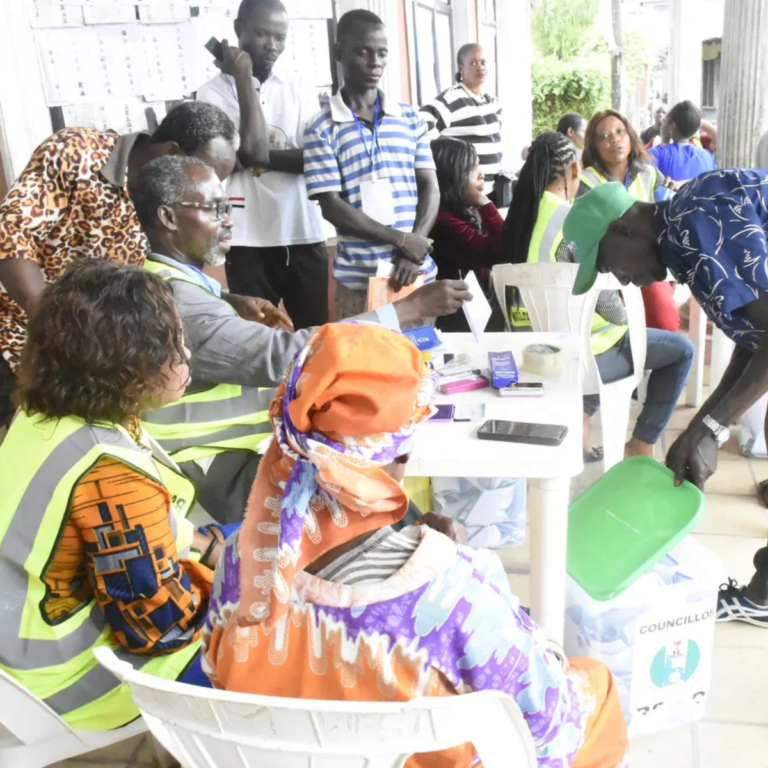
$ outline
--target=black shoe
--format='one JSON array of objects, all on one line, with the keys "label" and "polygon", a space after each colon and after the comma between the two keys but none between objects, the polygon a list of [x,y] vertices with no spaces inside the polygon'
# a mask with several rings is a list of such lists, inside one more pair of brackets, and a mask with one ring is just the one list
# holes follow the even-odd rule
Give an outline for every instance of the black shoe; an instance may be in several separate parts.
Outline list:
[{"label": "black shoe", "polygon": [[749,600],[745,595],[745,587],[739,587],[735,580],[729,579],[727,584],[721,585],[718,597],[717,622],[741,621],[754,625],[768,628],[768,606],[759,605]]}]

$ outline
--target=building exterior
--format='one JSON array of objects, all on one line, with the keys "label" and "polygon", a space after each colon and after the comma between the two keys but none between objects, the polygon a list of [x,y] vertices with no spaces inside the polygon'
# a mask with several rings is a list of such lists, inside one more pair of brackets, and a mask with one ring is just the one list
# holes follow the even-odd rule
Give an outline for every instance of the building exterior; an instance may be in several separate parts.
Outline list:
[{"label": "building exterior", "polygon": [[[170,15],[163,0],[142,0],[140,12],[125,2],[118,16],[101,17],[87,5],[64,6],[43,15],[33,0],[0,3],[0,151],[0,197],[25,166],[35,147],[56,129],[68,125],[90,125],[125,132],[142,128],[143,106],[152,107],[160,119],[167,104],[188,96],[211,75],[210,56],[202,46],[212,33],[233,38],[232,23],[240,0],[216,0],[206,3],[191,2],[178,18]],[[368,9],[382,17],[390,31],[390,57],[383,87],[398,99],[420,106],[454,83],[456,51],[466,42],[481,42],[491,63],[489,87],[506,107],[503,134],[506,156],[516,158],[531,139],[531,56],[529,0],[283,0],[292,18],[298,21],[303,35],[291,55],[301,71],[336,70],[329,51],[336,21],[344,12],[356,8]],[[144,68],[149,20],[161,19],[175,23],[154,24],[158,39],[178,41],[178,51],[172,51],[164,65],[197,70],[176,91],[158,90],[155,83],[169,73],[156,70],[163,65],[150,61],[146,78],[147,90],[123,99],[132,119],[122,126],[120,99],[102,97],[97,88],[92,104],[54,100],[51,83],[53,69],[61,76],[78,77],[74,68],[46,66],[47,49],[55,44],[61,48],[89,33],[109,41],[119,28],[127,38],[138,35],[139,44],[131,49],[133,55],[143,60],[131,62]],[[159,10],[152,18],[145,9],[155,4]]]}]

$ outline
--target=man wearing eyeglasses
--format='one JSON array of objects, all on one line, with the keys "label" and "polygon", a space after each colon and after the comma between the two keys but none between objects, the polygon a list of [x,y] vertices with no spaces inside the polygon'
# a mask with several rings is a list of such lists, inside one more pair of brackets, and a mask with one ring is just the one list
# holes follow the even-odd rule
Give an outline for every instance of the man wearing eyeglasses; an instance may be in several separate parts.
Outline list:
[{"label": "man wearing eyeglasses", "polygon": [[[315,328],[288,333],[287,318],[272,307],[268,319],[274,327],[245,319],[236,313],[218,282],[203,272],[204,266],[220,264],[231,245],[233,224],[226,192],[211,168],[193,157],[164,157],[145,165],[128,186],[140,222],[148,239],[151,253],[144,266],[171,283],[184,325],[185,343],[191,353],[191,382],[182,400],[146,415],[145,426],[196,484],[200,503],[220,524],[241,521],[259,461],[260,443],[272,433],[267,411],[288,364],[309,338]],[[454,312],[471,297],[462,281],[443,281],[423,287],[403,300],[357,318],[361,322],[377,323],[398,331],[403,324]]]}]

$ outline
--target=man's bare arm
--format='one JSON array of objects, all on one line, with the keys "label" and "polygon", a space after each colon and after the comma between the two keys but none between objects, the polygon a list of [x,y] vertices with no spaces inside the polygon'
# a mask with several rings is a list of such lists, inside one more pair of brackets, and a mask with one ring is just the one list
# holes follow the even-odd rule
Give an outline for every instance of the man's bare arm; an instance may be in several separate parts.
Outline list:
[{"label": "man's bare arm", "polygon": [[0,281],[11,299],[22,307],[30,318],[34,315],[46,284],[43,272],[36,262],[25,258],[8,258],[0,260]]}]

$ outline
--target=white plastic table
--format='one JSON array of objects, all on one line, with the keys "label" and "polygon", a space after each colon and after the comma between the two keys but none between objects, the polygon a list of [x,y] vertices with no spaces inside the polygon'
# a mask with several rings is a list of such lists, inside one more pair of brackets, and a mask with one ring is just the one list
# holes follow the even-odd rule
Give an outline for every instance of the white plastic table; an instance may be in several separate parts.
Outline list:
[{"label": "white plastic table", "polygon": [[489,368],[487,352],[512,350],[519,367],[522,362],[522,350],[527,344],[546,343],[561,347],[565,355],[564,372],[557,377],[538,377],[520,370],[520,381],[540,381],[544,383],[544,396],[503,398],[492,388],[450,396],[438,395],[438,403],[485,403],[487,419],[566,425],[569,431],[562,445],[555,447],[479,440],[476,435],[481,423],[437,423],[424,425],[418,432],[413,453],[407,465],[407,473],[412,476],[447,477],[499,477],[528,479],[528,507],[531,541],[531,615],[553,641],[563,643],[566,578],[567,514],[571,479],[583,470],[582,423],[583,406],[580,380],[579,341],[576,336],[550,333],[485,333],[480,347],[470,334],[444,334],[443,338],[450,351],[469,353],[475,368]]}]

